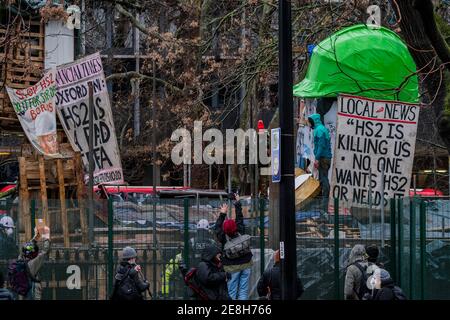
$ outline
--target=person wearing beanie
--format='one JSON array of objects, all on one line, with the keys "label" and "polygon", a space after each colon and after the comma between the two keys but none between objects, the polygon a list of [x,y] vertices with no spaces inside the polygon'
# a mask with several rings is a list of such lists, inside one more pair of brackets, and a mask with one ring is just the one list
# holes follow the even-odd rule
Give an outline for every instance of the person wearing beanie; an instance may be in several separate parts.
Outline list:
[{"label": "person wearing beanie", "polygon": [[395,286],[394,282],[390,275],[388,271],[384,269],[378,269],[374,274],[368,281],[370,282],[372,277],[376,280],[374,282],[375,286],[375,290],[369,295],[365,295],[367,296],[366,300],[381,300],[385,301],[398,300],[406,300],[405,296],[401,289],[397,286]]},{"label": "person wearing beanie", "polygon": [[367,259],[368,262],[376,265],[381,268],[383,265],[382,263],[378,262],[379,254],[379,250],[377,245],[376,244],[372,244],[368,246],[365,247],[368,258]]},{"label": "person wearing beanie", "polygon": [[115,276],[115,282],[113,292],[110,298],[111,300],[122,301],[135,301],[144,300],[143,293],[149,289],[149,284],[142,274],[140,265],[136,264],[137,254],[136,250],[131,247],[126,247],[122,250],[121,257],[121,261]]},{"label": "person wearing beanie", "polygon": [[227,284],[230,297],[234,300],[247,300],[248,298],[250,274],[251,274],[252,259],[252,253],[249,246],[249,240],[246,250],[242,250],[242,254],[231,258],[227,253],[225,246],[230,240],[245,237],[245,232],[244,219],[242,210],[242,206],[239,200],[239,196],[235,194],[235,199],[234,203],[236,216],[235,220],[231,219],[226,219],[228,210],[228,206],[225,204],[222,205],[219,216],[214,227],[215,234],[222,247],[224,254],[222,259],[225,271],[231,273],[231,278]]},{"label": "person wearing beanie", "polygon": [[[281,278],[280,255],[280,251],[276,250],[274,253],[274,263],[273,267],[265,271],[262,276],[258,282],[257,289],[259,297],[263,299],[272,300],[281,300]],[[297,298],[300,298],[304,291],[303,285],[299,277],[297,275]]]}]

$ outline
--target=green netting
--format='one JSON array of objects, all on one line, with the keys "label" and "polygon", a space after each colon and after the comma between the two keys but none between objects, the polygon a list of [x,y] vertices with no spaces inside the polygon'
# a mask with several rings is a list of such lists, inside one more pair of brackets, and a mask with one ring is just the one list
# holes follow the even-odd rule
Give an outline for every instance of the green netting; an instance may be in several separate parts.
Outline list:
[{"label": "green netting", "polygon": [[308,68],[306,76],[303,81],[294,86],[294,95],[307,98],[328,97],[335,97],[341,93],[352,94],[382,100],[394,100],[414,103],[418,102],[418,79],[416,73],[416,66],[405,43],[392,31],[383,27],[376,29],[361,24],[342,29],[321,42],[314,48]]}]

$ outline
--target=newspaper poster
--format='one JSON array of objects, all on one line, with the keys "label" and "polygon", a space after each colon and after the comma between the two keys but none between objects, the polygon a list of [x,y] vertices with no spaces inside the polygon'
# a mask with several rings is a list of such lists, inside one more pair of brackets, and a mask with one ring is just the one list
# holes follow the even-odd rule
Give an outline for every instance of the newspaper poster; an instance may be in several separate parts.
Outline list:
[{"label": "newspaper poster", "polygon": [[369,197],[373,209],[379,209],[383,206],[387,206],[387,200],[392,198],[405,197],[409,195],[417,129],[420,109],[419,105],[393,101],[378,101],[354,96],[342,95],[338,97],[337,132],[335,144],[334,165],[330,199],[336,198],[343,202],[365,205],[369,205]]},{"label": "newspaper poster", "polygon": [[[118,184],[123,183],[123,175],[119,151],[107,88],[102,65],[100,54],[96,53],[70,63],[58,66],[56,76],[57,87],[56,102],[58,116],[74,150],[81,152],[85,171],[88,172],[89,156],[89,82],[93,83],[94,117],[94,145],[93,149],[94,167],[94,184]],[[89,177],[86,173],[84,182],[88,182]]]},{"label": "newspaper poster", "polygon": [[27,137],[36,150],[43,155],[51,157],[60,157],[57,139],[56,112],[55,99],[57,89],[55,77],[56,73],[56,69],[51,69],[34,85],[24,89],[13,89],[6,86],[7,91],[13,107],[24,131]]}]

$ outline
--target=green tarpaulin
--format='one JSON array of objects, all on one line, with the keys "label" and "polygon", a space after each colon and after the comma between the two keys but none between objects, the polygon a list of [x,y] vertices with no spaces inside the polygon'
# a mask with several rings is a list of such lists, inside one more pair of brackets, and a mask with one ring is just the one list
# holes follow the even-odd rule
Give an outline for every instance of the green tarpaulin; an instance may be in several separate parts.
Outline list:
[{"label": "green tarpaulin", "polygon": [[418,79],[416,73],[416,66],[410,54],[406,45],[397,34],[386,28],[382,27],[375,29],[362,24],[342,29],[321,42],[314,48],[307,71],[305,79],[294,86],[294,95],[307,98],[328,97],[335,97],[341,93],[352,94],[382,100],[393,100],[418,103]]}]

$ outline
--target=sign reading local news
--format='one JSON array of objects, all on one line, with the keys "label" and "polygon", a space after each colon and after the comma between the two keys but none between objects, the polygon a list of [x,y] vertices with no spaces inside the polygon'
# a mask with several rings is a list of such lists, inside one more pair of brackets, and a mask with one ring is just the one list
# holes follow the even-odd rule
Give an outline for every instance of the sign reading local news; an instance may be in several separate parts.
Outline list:
[{"label": "sign reading local news", "polygon": [[274,128],[276,129],[271,129],[271,156],[272,178],[272,183],[276,183],[280,182],[281,178],[281,167],[280,165],[281,161],[280,156],[281,158],[280,151],[280,145],[281,129],[279,128]]},{"label": "sign reading local news", "polygon": [[[371,201],[373,208],[380,208],[387,205],[387,199],[398,197],[405,197],[409,195],[410,184],[419,114],[420,109],[419,105],[395,101],[377,101],[354,96],[342,95],[338,97],[337,129],[335,147],[334,164],[330,198],[337,198],[341,202],[347,202],[365,205],[369,204],[369,190],[372,190]],[[382,181],[382,174],[384,168],[384,181]]]},{"label": "sign reading local news", "polygon": [[[109,97],[106,85],[100,54],[96,53],[85,57],[74,62],[62,65],[57,68],[56,80],[58,87],[56,98],[57,112],[64,129],[74,150],[81,152],[84,165],[88,169],[89,141],[89,96],[88,82],[93,82],[94,118],[93,128],[94,132],[94,146],[93,150],[94,166],[94,184],[107,183],[123,183],[123,174]],[[85,183],[90,177],[85,174]]]}]

